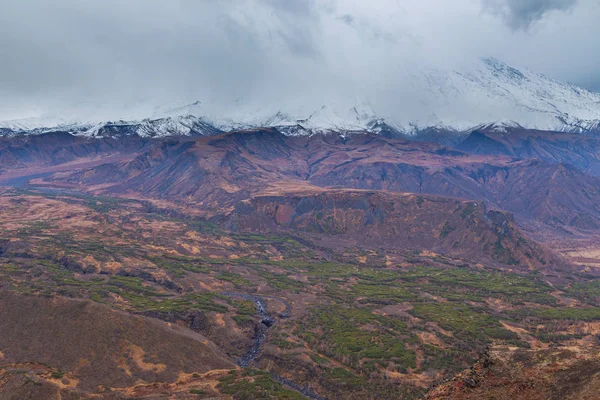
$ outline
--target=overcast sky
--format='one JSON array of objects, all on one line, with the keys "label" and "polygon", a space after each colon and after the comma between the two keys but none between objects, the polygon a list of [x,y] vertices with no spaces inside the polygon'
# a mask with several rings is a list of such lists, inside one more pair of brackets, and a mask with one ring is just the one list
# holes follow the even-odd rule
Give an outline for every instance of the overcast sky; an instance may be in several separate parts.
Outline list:
[{"label": "overcast sky", "polygon": [[229,105],[249,99],[258,103],[308,97],[328,99],[340,94],[359,97],[374,90],[392,90],[404,64],[418,64],[449,67],[474,57],[494,56],[512,65],[529,69],[600,91],[600,0],[51,0],[1,0],[0,5],[0,120],[58,113],[86,113],[100,118],[148,112],[151,107],[165,103],[183,103],[198,100]]}]

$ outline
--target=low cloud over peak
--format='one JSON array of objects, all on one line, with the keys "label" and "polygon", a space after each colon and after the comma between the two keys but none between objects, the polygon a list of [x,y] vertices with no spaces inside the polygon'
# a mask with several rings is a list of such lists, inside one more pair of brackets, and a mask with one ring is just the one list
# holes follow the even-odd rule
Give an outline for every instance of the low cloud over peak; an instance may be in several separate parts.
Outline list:
[{"label": "low cloud over peak", "polygon": [[266,104],[321,105],[348,98],[357,104],[367,102],[387,105],[388,109],[415,107],[418,102],[403,95],[410,92],[410,73],[429,68],[453,68],[475,58],[493,56],[519,68],[528,68],[555,78],[585,85],[593,89],[600,86],[597,66],[600,60],[594,45],[600,35],[600,7],[597,0],[458,0],[450,2],[445,0],[380,0],[375,4],[361,0],[226,0],[204,1],[180,0],[92,0],[84,2],[73,0],[5,0],[0,6],[0,120],[58,114],[68,117],[123,118],[140,117],[165,104],[200,101],[219,105],[225,109],[250,104],[257,108]]}]

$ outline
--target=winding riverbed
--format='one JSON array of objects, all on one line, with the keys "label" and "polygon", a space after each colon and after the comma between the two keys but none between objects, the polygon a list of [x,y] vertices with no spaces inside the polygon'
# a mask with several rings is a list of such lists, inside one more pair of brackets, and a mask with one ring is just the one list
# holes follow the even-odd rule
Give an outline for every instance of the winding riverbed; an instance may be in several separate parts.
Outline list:
[{"label": "winding riverbed", "polygon": [[252,347],[236,362],[240,367],[245,368],[249,367],[260,355],[262,347],[267,338],[267,331],[276,322],[273,318],[269,316],[265,299],[261,297],[244,293],[232,292],[224,292],[220,294],[225,296],[247,300],[254,302],[260,322],[260,323],[256,328]]},{"label": "winding riverbed", "polygon": [[[236,362],[241,368],[247,368],[260,356],[263,346],[267,339],[267,330],[277,322],[268,312],[266,299],[270,298],[281,302],[285,306],[285,310],[279,314],[279,318],[287,318],[291,317],[291,305],[285,300],[274,297],[263,297],[246,293],[232,292],[221,292],[222,295],[229,297],[252,301],[255,305],[260,322],[256,329],[252,347]],[[289,379],[285,378],[271,372],[272,378],[287,387],[301,394],[310,399],[317,400],[328,400],[314,393],[310,388],[302,386]]]}]

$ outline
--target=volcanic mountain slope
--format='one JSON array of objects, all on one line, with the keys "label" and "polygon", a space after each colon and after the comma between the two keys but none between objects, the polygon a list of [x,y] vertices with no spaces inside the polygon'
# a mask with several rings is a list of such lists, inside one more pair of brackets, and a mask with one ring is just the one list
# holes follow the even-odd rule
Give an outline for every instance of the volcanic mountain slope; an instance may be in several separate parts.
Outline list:
[{"label": "volcanic mountain slope", "polygon": [[101,123],[90,128],[84,127],[79,131],[72,132],[81,136],[105,138],[108,137],[117,137],[121,138],[128,137],[154,138],[178,136],[186,136],[195,137],[215,135],[222,132],[201,118],[190,115],[180,115],[173,117],[157,118],[131,122],[124,121]]},{"label": "volcanic mountain slope", "polygon": [[[310,137],[287,137],[273,129],[233,132],[215,137],[198,140],[192,145],[174,140],[139,156],[136,160],[94,169],[74,175],[69,181],[86,185],[111,182],[116,184],[111,190],[124,190],[130,188],[155,197],[190,197],[196,200],[205,199],[205,193],[197,192],[201,181],[204,190],[229,186],[229,194],[246,189],[260,190],[280,182],[308,182],[321,186],[333,186],[453,195],[471,198],[484,196],[472,192],[478,190],[476,181],[464,176],[448,176],[443,174],[444,169],[486,162],[490,157],[470,155],[461,152],[449,150],[438,145],[387,139],[372,135],[354,135],[346,139],[336,135],[317,135]],[[511,161],[508,157],[491,161],[501,165]],[[195,177],[191,184],[185,178]],[[465,180],[460,185],[456,180]]]},{"label": "volcanic mountain slope", "polygon": [[448,382],[434,389],[425,396],[425,400],[476,400],[483,399],[506,400],[592,400],[597,399],[600,392],[600,361],[594,348],[582,348],[531,350],[520,349],[515,351],[498,349],[485,353],[472,368],[458,375]]},{"label": "volcanic mountain slope", "polygon": [[451,146],[457,149],[474,154],[482,154],[494,156],[502,155],[525,159],[537,159],[548,162],[572,164],[583,171],[596,175],[600,175],[600,139],[595,136],[567,133],[527,130],[518,126],[501,127],[496,125],[482,127],[475,130],[461,141]]},{"label": "volcanic mountain slope", "polygon": [[97,140],[80,137],[64,132],[52,132],[39,135],[0,137],[0,174],[5,172],[34,167],[35,168],[58,165],[81,160],[99,157],[106,157],[112,154],[124,154],[133,153],[149,143],[139,138],[109,139]]},{"label": "volcanic mountain slope", "polygon": [[511,156],[470,154],[431,143],[419,143],[367,134],[353,135],[347,138],[336,135],[315,135],[311,137],[287,137],[273,129],[234,132],[189,142],[172,139],[141,154],[135,160],[109,164],[73,174],[59,181],[78,187],[101,185],[107,193],[136,192],[149,197],[194,201],[206,209],[230,208],[237,202],[281,183],[303,185],[429,194],[485,201],[492,206],[514,213],[518,221],[532,224],[570,234],[600,229],[600,185],[598,179],[570,165],[538,160],[521,160]]},{"label": "volcanic mountain slope", "polygon": [[37,120],[35,119],[11,121],[0,123],[0,136],[40,135],[57,132],[65,132],[78,136],[94,138],[158,138],[174,136],[185,136],[194,137],[215,135],[223,131],[216,128],[202,118],[187,114],[177,114],[177,115],[143,119],[138,121],[112,121],[96,123],[67,123],[63,120],[55,118]]},{"label": "volcanic mountain slope", "polygon": [[[5,398],[1,393],[22,398],[48,399],[54,397],[71,398],[104,392],[101,398],[128,398],[123,394],[119,394],[119,390],[145,383],[175,381],[184,374],[203,373],[213,370],[234,369],[235,365],[222,353],[202,336],[183,327],[171,326],[159,321],[119,312],[93,302],[17,294],[13,292],[0,291],[0,361],[3,366],[0,370],[0,397]],[[19,378],[24,374],[16,371],[31,371],[26,373],[30,383]]]},{"label": "volcanic mountain slope", "polygon": [[229,205],[248,197],[250,193],[260,191],[272,183],[288,180],[304,179],[308,172],[308,167],[304,159],[305,150],[298,141],[284,136],[276,130],[259,130],[250,132],[239,132],[201,139],[194,142],[181,142],[174,139],[140,155],[132,161],[106,165],[87,171],[77,173],[67,179],[67,183],[75,184],[92,185],[112,183],[111,192],[124,193],[132,190],[153,197],[175,199],[190,199],[208,206]]},{"label": "volcanic mountain slope", "polygon": [[567,164],[551,164],[536,160],[527,160],[514,163],[509,167],[491,167],[487,165],[481,166],[470,173],[471,177],[491,192],[493,201],[504,209],[509,210],[524,220],[528,219],[533,222],[555,228],[557,232],[562,231],[566,233],[570,231],[578,230],[582,232],[589,231],[597,231],[600,226],[600,207],[598,201],[600,197],[600,180],[596,177],[586,175],[571,165]]}]

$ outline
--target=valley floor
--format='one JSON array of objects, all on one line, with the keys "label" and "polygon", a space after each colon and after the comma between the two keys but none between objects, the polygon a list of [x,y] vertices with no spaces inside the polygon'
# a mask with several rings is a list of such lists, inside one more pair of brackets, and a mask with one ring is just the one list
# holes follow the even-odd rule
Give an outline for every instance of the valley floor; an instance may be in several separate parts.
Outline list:
[{"label": "valley floor", "polygon": [[[388,250],[322,247],[310,240],[311,234],[268,234],[231,231],[205,219],[144,200],[4,188],[0,197],[0,358],[0,393],[49,399],[60,391],[62,398],[212,398],[303,398],[289,381],[321,398],[345,399],[421,398],[431,387],[472,364],[487,347],[547,351],[559,346],[575,349],[595,348],[600,330],[600,280],[585,278],[586,271],[554,270],[549,276],[465,261],[431,251]],[[230,292],[262,296],[274,323],[250,368],[241,369],[234,364],[250,349],[262,323],[253,297],[229,296]]]}]

